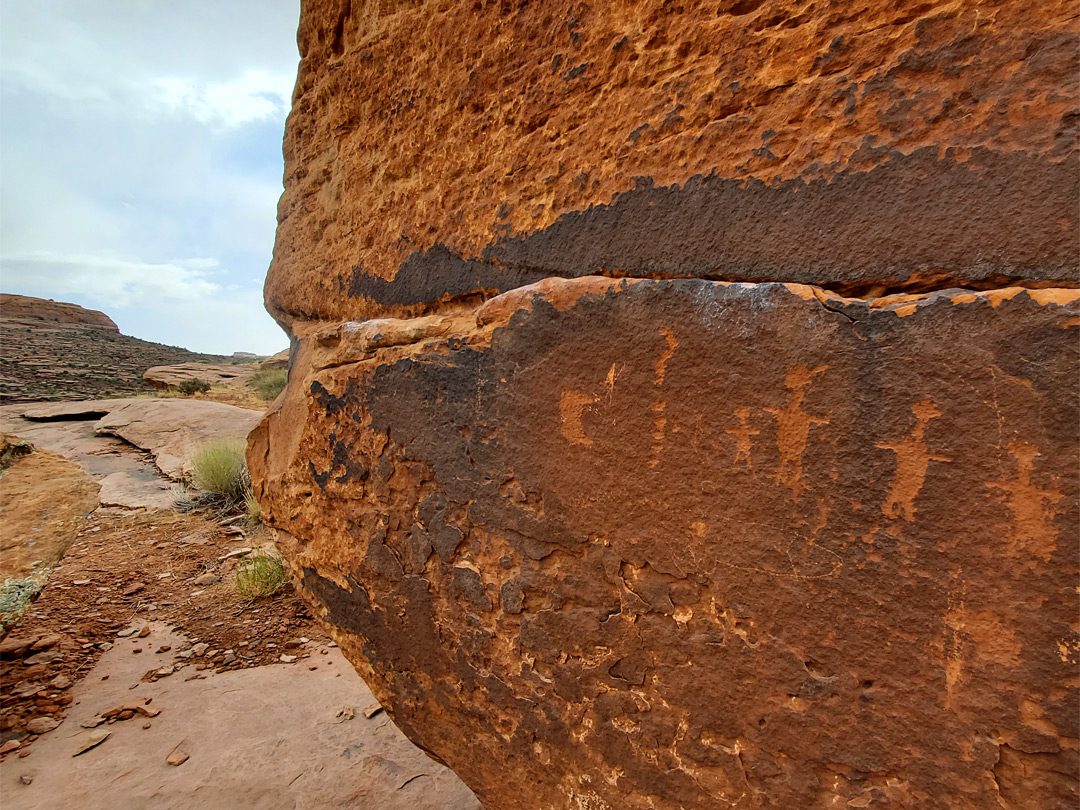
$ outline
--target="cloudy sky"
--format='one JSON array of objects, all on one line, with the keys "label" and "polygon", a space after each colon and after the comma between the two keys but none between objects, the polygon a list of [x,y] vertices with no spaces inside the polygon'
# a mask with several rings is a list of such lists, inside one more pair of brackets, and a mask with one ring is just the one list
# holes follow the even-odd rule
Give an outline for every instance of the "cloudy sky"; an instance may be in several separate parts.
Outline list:
[{"label": "cloudy sky", "polygon": [[4,0],[0,5],[0,290],[72,302],[107,312],[125,334],[200,351],[229,354],[236,350],[270,354],[288,346],[285,335],[263,310],[261,288],[271,255],[282,174],[281,140],[298,61],[295,37],[300,0]]}]

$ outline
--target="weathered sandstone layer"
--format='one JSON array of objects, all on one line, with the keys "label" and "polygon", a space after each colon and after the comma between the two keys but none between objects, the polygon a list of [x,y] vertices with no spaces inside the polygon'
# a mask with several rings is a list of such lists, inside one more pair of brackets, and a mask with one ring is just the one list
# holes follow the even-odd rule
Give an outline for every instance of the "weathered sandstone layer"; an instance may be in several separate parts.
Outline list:
[{"label": "weathered sandstone layer", "polygon": [[810,2],[618,3],[365,3],[312,0],[301,11],[301,66],[286,136],[286,186],[266,304],[293,337],[289,387],[252,434],[248,454],[258,498],[304,594],[405,734],[460,774],[487,808],[1067,808],[1077,803],[1078,348],[1078,24],[1070,3],[819,4]]},{"label": "weathered sandstone layer", "polygon": [[13,294],[2,293],[0,297],[0,317],[25,319],[67,324],[78,324],[103,327],[118,332],[118,328],[114,321],[102,312],[95,310],[90,310],[74,304]]}]

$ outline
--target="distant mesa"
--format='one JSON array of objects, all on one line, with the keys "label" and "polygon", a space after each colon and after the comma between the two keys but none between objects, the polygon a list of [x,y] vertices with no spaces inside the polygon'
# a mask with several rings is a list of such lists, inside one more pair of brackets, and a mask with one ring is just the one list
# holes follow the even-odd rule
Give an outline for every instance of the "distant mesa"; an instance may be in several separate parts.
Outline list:
[{"label": "distant mesa", "polygon": [[117,324],[103,312],[87,309],[74,304],[20,295],[2,293],[0,297],[0,318],[25,319],[67,324],[80,324],[107,328],[115,332],[120,332]]},{"label": "distant mesa", "polygon": [[199,363],[254,373],[255,362],[238,363],[233,357],[195,353],[182,348],[158,344],[121,334],[115,322],[105,314],[68,303],[11,294],[0,294],[0,402],[95,399],[112,396],[153,393],[154,389],[143,377],[144,372],[154,367]]}]

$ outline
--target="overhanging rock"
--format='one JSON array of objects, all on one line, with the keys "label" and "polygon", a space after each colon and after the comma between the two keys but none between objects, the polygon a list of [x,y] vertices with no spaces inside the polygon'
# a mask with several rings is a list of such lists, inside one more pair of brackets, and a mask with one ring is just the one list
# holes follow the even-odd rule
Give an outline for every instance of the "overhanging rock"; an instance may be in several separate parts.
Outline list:
[{"label": "overhanging rock", "polygon": [[333,2],[310,2],[300,22],[303,59],[286,141],[287,182],[267,304],[294,336],[288,388],[251,436],[248,455],[259,500],[302,592],[406,735],[459,773],[489,810],[584,808],[1072,807],[1077,801],[1078,360],[1076,82],[1076,22],[1063,6],[928,7],[917,14],[866,3],[830,13],[774,2],[605,7],[417,2],[383,18]]}]

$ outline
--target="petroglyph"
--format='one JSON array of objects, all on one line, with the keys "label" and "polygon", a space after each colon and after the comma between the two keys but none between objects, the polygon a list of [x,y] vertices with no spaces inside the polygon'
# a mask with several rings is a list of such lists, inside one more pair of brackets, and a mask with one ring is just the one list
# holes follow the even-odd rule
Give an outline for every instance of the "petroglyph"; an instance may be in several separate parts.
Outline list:
[{"label": "petroglyph", "polygon": [[986,486],[1004,492],[1014,519],[1014,530],[1009,540],[1008,553],[1014,556],[1021,547],[1048,562],[1056,547],[1058,534],[1052,523],[1054,505],[1063,497],[1060,491],[1041,489],[1030,481],[1035,458],[1041,455],[1034,445],[1020,441],[1013,441],[1007,446],[1017,465],[1017,478],[1013,481],[988,482]]},{"label": "petroglyph", "polygon": [[[655,467],[659,462],[659,456],[662,451],[667,419],[663,416],[666,404],[662,399],[658,398],[653,403],[652,407],[654,418],[653,443],[651,449],[650,467]],[[667,342],[667,346],[657,363],[655,369],[654,385],[658,387],[662,385],[665,377],[667,364],[674,354],[678,344],[671,329],[661,327],[660,332]]]},{"label": "petroglyph", "polygon": [[585,434],[582,422],[582,410],[595,401],[595,397],[576,389],[570,389],[562,392],[560,399],[561,431],[564,437],[572,443],[582,445],[592,445],[594,441]]},{"label": "petroglyph", "polygon": [[924,484],[930,461],[949,462],[951,458],[929,453],[924,438],[927,425],[933,419],[941,415],[935,404],[928,398],[913,405],[912,410],[916,422],[911,437],[897,442],[880,442],[876,447],[894,452],[897,457],[896,471],[886,499],[881,508],[885,516],[892,519],[901,518],[908,522],[914,521],[916,509],[914,502]]},{"label": "petroglyph", "polygon": [[748,422],[750,409],[744,405],[735,409],[734,414],[739,420],[740,424],[738,428],[727,428],[725,432],[735,435],[737,443],[737,452],[733,463],[737,464],[743,460],[748,468],[752,466],[751,457],[752,437],[758,435],[760,431],[750,427]]},{"label": "petroglyph", "polygon": [[823,365],[810,370],[804,365],[800,364],[789,370],[784,384],[791,391],[787,405],[783,408],[765,407],[765,411],[773,415],[777,422],[777,444],[780,455],[780,460],[774,479],[789,488],[797,498],[806,487],[802,479],[802,460],[811,427],[829,424],[828,418],[812,416],[802,409],[806,388],[814,376],[825,371],[829,366]]}]

